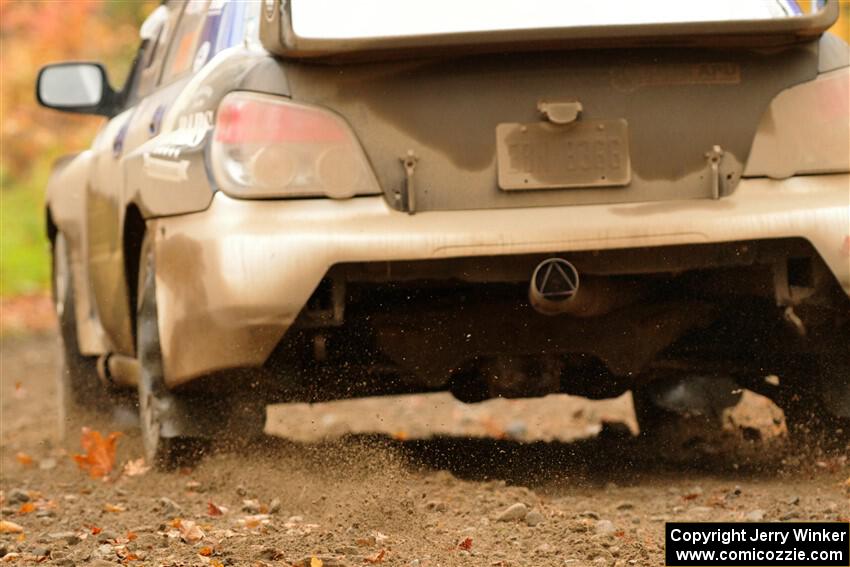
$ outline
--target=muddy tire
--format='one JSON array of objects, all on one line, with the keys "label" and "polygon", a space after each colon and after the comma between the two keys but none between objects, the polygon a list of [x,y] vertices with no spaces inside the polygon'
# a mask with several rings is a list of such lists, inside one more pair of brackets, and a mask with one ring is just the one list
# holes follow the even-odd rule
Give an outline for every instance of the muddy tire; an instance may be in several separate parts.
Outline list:
[{"label": "muddy tire", "polygon": [[140,427],[146,460],[163,469],[194,464],[203,454],[207,447],[206,439],[198,436],[194,437],[185,433],[187,416],[182,406],[190,401],[175,395],[165,387],[162,354],[159,335],[155,275],[155,262],[152,243],[146,238],[140,258],[136,333],[137,355],[140,366],[138,390]]},{"label": "muddy tire", "polygon": [[64,235],[60,232],[54,237],[52,253],[52,293],[60,331],[60,352],[61,360],[59,368],[57,389],[59,405],[59,429],[60,437],[70,442],[78,435],[82,426],[94,427],[109,421],[112,410],[112,401],[106,389],[98,379],[96,367],[96,358],[80,354],[75,307],[75,295],[68,244]]},{"label": "muddy tire", "polygon": [[147,237],[142,248],[139,273],[139,297],[136,321],[137,354],[140,365],[140,376],[138,388],[140,426],[146,459],[164,469],[194,465],[218,442],[231,440],[237,436],[242,441],[247,442],[262,434],[265,419],[264,406],[259,398],[245,395],[238,397],[226,390],[207,392],[184,391],[176,392],[166,388],[159,330],[156,291],[156,262],[152,244]]}]

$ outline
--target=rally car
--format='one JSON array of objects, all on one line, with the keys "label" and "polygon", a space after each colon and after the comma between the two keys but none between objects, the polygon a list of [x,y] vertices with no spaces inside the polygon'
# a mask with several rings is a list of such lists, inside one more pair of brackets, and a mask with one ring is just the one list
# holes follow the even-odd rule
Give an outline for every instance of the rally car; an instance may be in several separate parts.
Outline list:
[{"label": "rally car", "polygon": [[64,347],[63,395],[66,417],[137,405],[148,459],[169,462],[227,431],[262,432],[265,403],[448,390],[465,402],[562,392],[602,399],[632,390],[641,429],[646,435],[682,411],[718,417],[747,388],[771,397],[785,410],[791,430],[816,429],[830,439],[846,438],[850,417],[850,71],[847,44],[825,31],[837,20],[839,2],[820,2],[808,13],[791,1],[607,3],[605,8],[544,0],[473,2],[344,2],[334,0],[164,1],[141,27],[141,45],[125,85],[113,89],[101,64],[81,62],[48,65],[40,71],[36,98],[47,108],[108,117],[91,148],[57,162],[47,189],[46,224],[53,252],[55,297]]}]

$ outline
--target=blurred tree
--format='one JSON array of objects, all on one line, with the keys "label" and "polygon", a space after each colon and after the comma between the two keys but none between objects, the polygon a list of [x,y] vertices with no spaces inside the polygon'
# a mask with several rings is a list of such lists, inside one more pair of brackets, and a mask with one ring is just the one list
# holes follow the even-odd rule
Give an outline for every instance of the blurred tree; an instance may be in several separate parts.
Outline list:
[{"label": "blurred tree", "polygon": [[833,26],[830,31],[842,38],[846,42],[850,42],[850,0],[840,0],[839,4],[840,6],[840,13],[838,21]]},{"label": "blurred tree", "polygon": [[58,113],[38,107],[33,90],[37,73],[42,64],[64,60],[96,60],[105,62],[115,87],[122,84],[139,42],[138,29],[145,16],[159,3],[155,0],[103,0],[29,1],[0,0],[0,155],[0,296],[42,290],[48,285],[49,261],[43,223],[43,193],[51,164],[57,156],[87,147],[103,119]]},{"label": "blurred tree", "polygon": [[122,84],[138,42],[138,28],[145,15],[155,6],[156,2],[130,1],[107,2],[103,1],[73,0],[62,2],[39,2],[0,0],[0,41],[3,47],[0,62],[0,78],[3,94],[0,107],[2,142],[2,173],[6,182],[17,180],[26,175],[48,154],[52,156],[65,150],[85,147],[102,119],[61,114],[38,107],[34,99],[34,85],[38,69],[46,63],[63,60],[102,60],[108,67],[114,86]]}]

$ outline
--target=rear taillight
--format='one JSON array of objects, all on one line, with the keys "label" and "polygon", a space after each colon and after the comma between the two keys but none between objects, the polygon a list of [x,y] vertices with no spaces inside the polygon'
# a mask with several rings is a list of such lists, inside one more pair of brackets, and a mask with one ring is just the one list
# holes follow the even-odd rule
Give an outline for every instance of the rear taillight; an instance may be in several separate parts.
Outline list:
[{"label": "rear taillight", "polygon": [[254,93],[237,92],[226,95],[218,109],[210,155],[213,173],[222,190],[231,195],[244,198],[325,196],[342,199],[361,194],[378,194],[380,189],[361,147],[346,122],[340,117],[325,109],[293,103],[279,97]]}]

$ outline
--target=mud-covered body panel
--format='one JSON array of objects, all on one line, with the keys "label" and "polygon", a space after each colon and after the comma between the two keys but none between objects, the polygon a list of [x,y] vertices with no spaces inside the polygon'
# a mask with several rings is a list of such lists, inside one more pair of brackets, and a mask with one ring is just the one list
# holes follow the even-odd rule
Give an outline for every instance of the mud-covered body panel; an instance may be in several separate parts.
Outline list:
[{"label": "mud-covered body panel", "polygon": [[[415,173],[417,211],[565,205],[712,198],[712,175],[706,154],[718,145],[724,153],[721,163],[722,195],[733,193],[762,114],[779,91],[817,76],[817,46],[810,42],[768,52],[717,50],[613,50],[510,54],[338,66],[296,63],[286,64],[292,99],[330,107],[348,119],[360,138],[390,203],[400,203],[395,194],[403,192],[407,181],[400,160],[411,150],[418,158]],[[578,100],[584,108],[580,120],[626,120],[628,128],[632,181],[624,188],[550,189],[518,193],[501,191],[496,178],[497,126],[504,123],[539,123],[542,119],[537,107],[540,100]]]},{"label": "mud-covered body panel", "polygon": [[[540,253],[567,254],[577,251],[634,248],[799,237],[809,240],[850,296],[850,255],[847,248],[850,229],[847,200],[848,174],[800,177],[780,181],[761,179],[743,180],[734,195],[718,200],[567,207],[431,212],[411,216],[389,208],[381,197],[367,197],[338,202],[322,200],[270,201],[239,201],[218,193],[209,211],[154,221],[158,262],[157,283],[164,360],[169,384],[177,385],[214,370],[241,365],[261,365],[295,319],[328,270],[335,264]],[[188,341],[187,337],[202,337],[204,341]]]},{"label": "mud-covered body panel", "polygon": [[[124,201],[137,205],[146,218],[190,213],[206,209],[210,204],[216,188],[208,174],[207,149],[215,118],[215,113],[222,98],[233,90],[266,88],[275,94],[286,95],[287,83],[282,69],[262,51],[238,46],[221,52],[200,72],[174,91],[162,119],[161,134],[147,140],[122,158],[127,177],[127,192]],[[255,68],[264,78],[262,85],[257,85]]]},{"label": "mud-covered body panel", "polygon": [[286,94],[285,76],[279,65],[264,52],[238,46],[222,52],[197,75],[165,86],[106,124],[94,142],[93,149],[68,158],[58,165],[49,182],[46,201],[49,213],[56,228],[66,234],[76,280],[87,283],[76,288],[80,342],[85,354],[121,353],[133,355],[132,310],[130,289],[137,282],[128,282],[125,266],[125,227],[127,211],[134,207],[144,219],[203,211],[209,207],[216,189],[208,174],[206,150],[218,103],[226,93],[240,89],[255,67],[263,67],[264,86],[277,94]]},{"label": "mud-covered body panel", "polygon": [[763,176],[774,178],[785,178],[796,175],[844,172],[850,170],[850,127],[840,127],[850,123],[850,67],[845,66],[819,74],[816,79],[787,89],[775,97],[761,119],[743,175],[752,177]]}]

